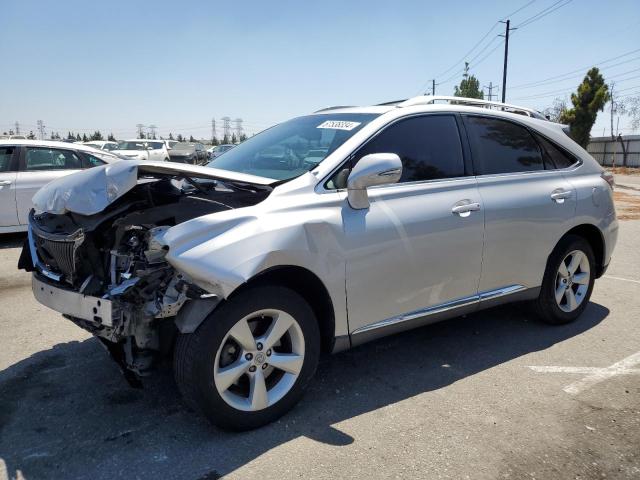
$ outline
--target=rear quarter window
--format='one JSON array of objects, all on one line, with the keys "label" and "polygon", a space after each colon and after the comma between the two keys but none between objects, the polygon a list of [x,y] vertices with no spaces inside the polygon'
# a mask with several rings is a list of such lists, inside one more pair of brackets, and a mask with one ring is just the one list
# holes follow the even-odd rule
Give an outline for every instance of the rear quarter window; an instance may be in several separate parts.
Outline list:
[{"label": "rear quarter window", "polygon": [[553,168],[560,169],[570,167],[578,161],[575,157],[542,136],[536,133],[535,136],[543,151],[545,158],[545,165],[549,168]]}]

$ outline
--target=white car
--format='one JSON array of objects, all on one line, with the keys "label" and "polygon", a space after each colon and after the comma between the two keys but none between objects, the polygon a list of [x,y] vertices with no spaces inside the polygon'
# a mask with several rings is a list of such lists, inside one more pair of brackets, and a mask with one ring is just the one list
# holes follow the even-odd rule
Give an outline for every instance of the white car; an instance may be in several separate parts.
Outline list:
[{"label": "white car", "polygon": [[81,143],[84,145],[90,146],[102,150],[111,151],[119,149],[118,143],[114,141],[90,141]]},{"label": "white car", "polygon": [[118,154],[122,156],[137,160],[158,161],[169,161],[169,155],[168,151],[170,148],[165,140],[132,139],[119,142]]},{"label": "white car", "polygon": [[10,140],[0,140],[0,233],[27,231],[28,213],[33,206],[32,197],[42,186],[55,179],[89,168],[120,160],[117,156],[85,145],[54,141],[45,141],[12,139]]}]

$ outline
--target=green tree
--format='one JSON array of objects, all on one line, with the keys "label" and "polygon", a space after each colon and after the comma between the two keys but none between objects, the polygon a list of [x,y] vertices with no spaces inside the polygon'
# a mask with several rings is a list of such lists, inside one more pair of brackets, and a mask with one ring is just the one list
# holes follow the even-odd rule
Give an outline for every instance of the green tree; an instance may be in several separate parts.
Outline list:
[{"label": "green tree", "polygon": [[29,135],[27,135],[28,140],[29,139],[33,139],[32,140],[36,139],[36,137],[33,131],[30,131]]},{"label": "green tree", "polygon": [[230,143],[230,139],[229,139],[228,135],[225,134],[223,137],[222,142],[222,144],[228,144]]},{"label": "green tree", "polygon": [[232,133],[231,139],[231,143],[234,144],[238,143],[238,140],[235,133]]},{"label": "green tree", "polygon": [[168,138],[170,139],[168,140],[174,140],[174,138],[172,134],[173,133],[170,133]]},{"label": "green tree", "polygon": [[83,134],[82,137],[82,141],[85,142],[89,141],[89,140],[86,134]]},{"label": "green tree", "polygon": [[247,138],[247,135],[244,133],[243,132],[240,136],[239,140],[240,142],[244,142]]},{"label": "green tree", "polygon": [[599,68],[593,67],[587,73],[582,82],[578,87],[577,92],[571,95],[571,101],[573,108],[567,110],[560,116],[560,122],[569,125],[571,137],[584,148],[586,148],[590,138],[590,132],[596,120],[598,111],[603,111],[605,105],[608,101],[610,97],[608,87],[598,69]]},{"label": "green tree", "polygon": [[110,141],[111,141],[115,142],[116,140],[113,134],[114,133],[110,133],[108,136],[107,140]]},{"label": "green tree", "polygon": [[95,141],[100,141],[104,139],[100,131],[98,130],[97,130],[91,135],[90,140]]},{"label": "green tree", "polygon": [[75,139],[77,141],[82,141],[82,139],[79,133],[77,133]]},{"label": "green tree", "polygon": [[196,142],[195,138],[191,135],[190,134],[189,141],[190,143],[194,143]]},{"label": "green tree", "polygon": [[219,141],[218,141],[217,137],[213,136],[211,144],[214,146],[215,146],[219,145]]},{"label": "green tree", "polygon": [[178,134],[176,138],[176,139],[178,142],[182,142],[184,141],[184,137],[180,134]]},{"label": "green tree", "polygon": [[469,69],[469,64],[465,61],[465,67],[464,71],[463,78],[459,86],[455,86],[454,96],[460,97],[471,98],[484,99],[484,94],[481,89],[479,80],[473,75],[469,75],[468,71]]}]

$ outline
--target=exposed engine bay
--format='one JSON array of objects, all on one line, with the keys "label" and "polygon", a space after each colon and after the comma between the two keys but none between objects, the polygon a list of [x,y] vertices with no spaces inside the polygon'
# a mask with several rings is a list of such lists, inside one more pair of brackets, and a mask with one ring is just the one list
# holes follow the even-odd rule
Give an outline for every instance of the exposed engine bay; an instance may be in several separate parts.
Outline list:
[{"label": "exposed engine bay", "polygon": [[164,232],[172,226],[207,214],[254,205],[265,199],[272,189],[268,186],[157,173],[141,176],[132,188],[119,196],[103,210],[89,216],[68,211],[57,213],[30,211],[29,237],[21,255],[19,267],[34,272],[34,294],[55,296],[65,317],[98,337],[128,374],[146,375],[163,354],[169,352],[176,332],[176,315],[188,301],[214,300],[215,295],[193,284],[186,275],[176,270],[164,259],[169,247],[159,240]]}]

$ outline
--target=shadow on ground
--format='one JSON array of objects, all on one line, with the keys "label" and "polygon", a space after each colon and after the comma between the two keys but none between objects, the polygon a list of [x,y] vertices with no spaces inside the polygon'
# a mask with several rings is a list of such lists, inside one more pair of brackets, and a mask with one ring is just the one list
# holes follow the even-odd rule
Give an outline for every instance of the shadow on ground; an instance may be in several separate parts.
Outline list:
[{"label": "shadow on ground", "polygon": [[0,250],[3,249],[17,248],[22,247],[27,236],[27,233],[16,233],[12,234],[0,234]]},{"label": "shadow on ground", "polygon": [[10,478],[21,472],[27,478],[78,478],[105,479],[124,474],[133,478],[156,478],[213,479],[237,469],[269,450],[301,436],[339,447],[359,441],[331,426],[339,422],[450,384],[528,353],[545,349],[594,327],[608,315],[608,310],[599,304],[591,304],[577,323],[552,328],[524,318],[520,305],[505,306],[423,328],[377,341],[347,352],[324,359],[303,401],[280,421],[255,431],[238,434],[227,433],[210,426],[183,406],[168,371],[146,381],[144,390],[131,390],[96,341],[68,342],[38,353],[0,372],[0,460],[5,462]]}]

